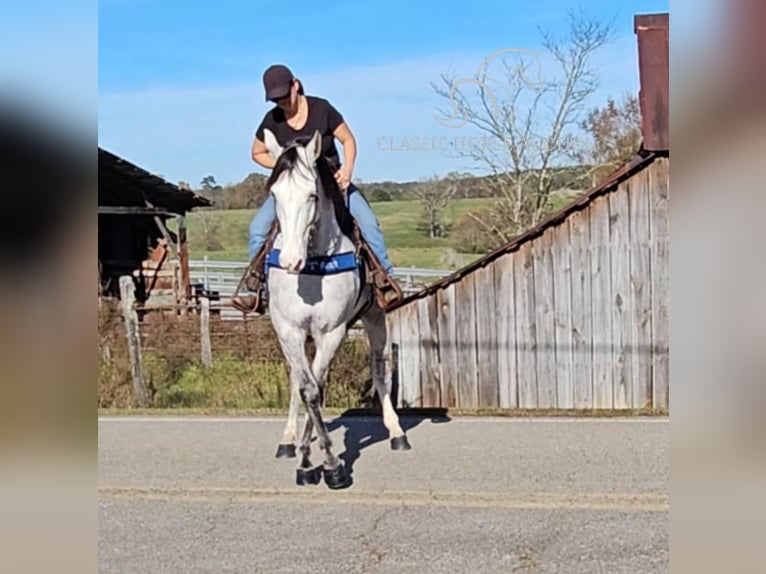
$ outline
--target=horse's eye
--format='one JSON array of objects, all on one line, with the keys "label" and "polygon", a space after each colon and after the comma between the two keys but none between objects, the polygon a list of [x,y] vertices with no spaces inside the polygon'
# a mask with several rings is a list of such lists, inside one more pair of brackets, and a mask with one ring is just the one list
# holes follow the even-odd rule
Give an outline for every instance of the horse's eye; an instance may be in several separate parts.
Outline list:
[{"label": "horse's eye", "polygon": [[310,201],[311,201],[315,202],[318,201],[318,194],[311,194],[309,197]]}]

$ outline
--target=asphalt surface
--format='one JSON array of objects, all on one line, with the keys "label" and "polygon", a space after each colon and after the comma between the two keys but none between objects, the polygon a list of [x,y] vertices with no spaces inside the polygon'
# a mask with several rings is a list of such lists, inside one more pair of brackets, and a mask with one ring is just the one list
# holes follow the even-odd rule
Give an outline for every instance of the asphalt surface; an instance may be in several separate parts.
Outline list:
[{"label": "asphalt surface", "polygon": [[[324,485],[295,487],[296,459],[278,460],[273,457],[284,427],[284,419],[115,417],[99,419],[99,572],[116,574],[337,572],[342,573],[529,573],[604,574],[668,572],[669,556],[669,427],[666,419],[553,419],[403,418],[413,450],[392,452],[379,418],[338,418],[329,422],[335,447],[352,472],[353,484],[349,489],[331,491]],[[315,444],[314,465],[323,460]]]}]

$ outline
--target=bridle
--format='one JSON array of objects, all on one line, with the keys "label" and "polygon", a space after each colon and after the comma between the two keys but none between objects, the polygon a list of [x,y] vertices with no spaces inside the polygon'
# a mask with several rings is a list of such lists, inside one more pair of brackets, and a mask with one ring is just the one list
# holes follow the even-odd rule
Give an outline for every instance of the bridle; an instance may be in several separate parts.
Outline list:
[{"label": "bridle", "polygon": [[[309,252],[317,229],[319,218],[319,211],[318,206],[314,211],[313,217],[308,227],[308,236],[307,247]],[[283,154],[290,149],[298,147],[299,143],[294,140],[285,146],[282,151]],[[316,177],[315,190],[318,196],[323,190],[321,187],[321,177]],[[270,189],[268,193],[272,193]],[[278,228],[278,221],[277,226]]]}]

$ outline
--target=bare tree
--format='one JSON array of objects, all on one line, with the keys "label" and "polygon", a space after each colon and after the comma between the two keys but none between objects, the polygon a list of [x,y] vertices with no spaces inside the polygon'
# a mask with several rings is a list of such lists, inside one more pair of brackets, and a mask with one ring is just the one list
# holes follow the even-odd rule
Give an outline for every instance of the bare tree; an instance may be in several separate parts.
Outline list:
[{"label": "bare tree", "polygon": [[[592,62],[593,54],[610,40],[611,26],[575,12],[569,12],[568,33],[562,41],[541,30],[546,57],[552,61],[542,74],[542,54],[514,48],[498,51],[485,60],[475,77],[458,79],[448,74],[442,75],[442,85],[433,85],[435,92],[451,101],[451,109],[441,111],[441,118],[454,122],[451,128],[468,124],[478,129],[484,137],[475,145],[457,150],[458,155],[471,158],[493,177],[485,178],[486,184],[494,187],[490,194],[500,198],[491,220],[477,215],[475,219],[496,237],[498,243],[505,243],[540,221],[549,208],[553,171],[558,161],[570,158],[574,131],[584,112],[587,100],[598,87],[597,78]],[[500,80],[490,77],[487,69],[489,62],[500,55]],[[507,54],[516,52],[515,61],[508,62]],[[456,119],[463,122],[453,125]]]},{"label": "bare tree", "polygon": [[202,210],[197,212],[201,224],[202,240],[205,251],[218,251],[223,249],[223,245],[220,238],[220,228],[221,222],[218,216],[209,214]]},{"label": "bare tree", "polygon": [[446,227],[444,219],[444,210],[460,188],[455,178],[451,173],[442,178],[435,176],[418,183],[414,191],[414,195],[420,202],[423,209],[423,220],[426,231],[431,238],[442,237],[446,236]]}]

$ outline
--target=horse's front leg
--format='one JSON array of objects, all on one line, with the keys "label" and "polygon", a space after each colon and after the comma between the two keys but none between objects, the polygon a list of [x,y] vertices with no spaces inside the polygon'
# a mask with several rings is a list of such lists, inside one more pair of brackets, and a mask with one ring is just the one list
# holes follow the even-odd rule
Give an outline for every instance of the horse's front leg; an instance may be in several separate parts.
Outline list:
[{"label": "horse's front leg", "polygon": [[351,485],[350,478],[347,474],[342,462],[332,451],[332,443],[321,413],[324,400],[326,379],[330,364],[345,336],[346,332],[345,324],[327,333],[318,332],[312,333],[316,347],[316,352],[312,367],[312,378],[303,381],[301,392],[311,422],[317,430],[319,441],[319,446],[325,453],[324,470],[326,483],[331,488],[342,488]]},{"label": "horse's front leg", "polygon": [[288,416],[282,440],[278,446],[276,454],[276,458],[294,458],[296,454],[297,431],[299,410],[299,405],[301,400],[299,391],[300,385],[300,381],[297,377],[290,376],[290,398]]}]

